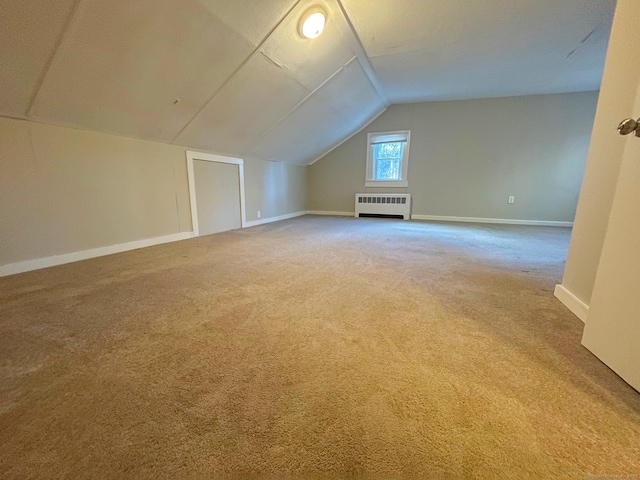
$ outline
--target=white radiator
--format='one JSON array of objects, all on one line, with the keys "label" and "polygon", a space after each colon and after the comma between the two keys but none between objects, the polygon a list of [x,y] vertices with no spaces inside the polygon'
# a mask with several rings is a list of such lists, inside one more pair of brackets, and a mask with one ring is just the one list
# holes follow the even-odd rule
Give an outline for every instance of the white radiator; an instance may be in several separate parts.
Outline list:
[{"label": "white radiator", "polygon": [[391,216],[397,217],[402,216],[403,219],[407,220],[411,218],[411,194],[356,194],[355,201],[355,217],[370,215]]}]

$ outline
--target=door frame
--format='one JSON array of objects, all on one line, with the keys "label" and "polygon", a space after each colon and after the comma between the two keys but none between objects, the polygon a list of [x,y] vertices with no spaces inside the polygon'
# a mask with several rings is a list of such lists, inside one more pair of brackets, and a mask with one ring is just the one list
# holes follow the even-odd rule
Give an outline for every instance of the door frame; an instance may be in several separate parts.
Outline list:
[{"label": "door frame", "polygon": [[246,228],[245,198],[244,177],[244,163],[243,159],[192,151],[186,151],[190,202],[193,237],[199,237],[199,225],[197,213],[197,204],[195,187],[194,166],[194,160],[214,162],[237,165],[239,174],[240,200],[241,222],[241,228]]}]

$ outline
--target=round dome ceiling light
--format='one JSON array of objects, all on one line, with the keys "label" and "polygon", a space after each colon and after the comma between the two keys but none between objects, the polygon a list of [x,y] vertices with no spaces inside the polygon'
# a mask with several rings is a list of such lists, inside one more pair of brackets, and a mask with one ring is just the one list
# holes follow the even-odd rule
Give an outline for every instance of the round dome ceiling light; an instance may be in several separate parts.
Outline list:
[{"label": "round dome ceiling light", "polygon": [[303,37],[311,39],[318,37],[323,32],[326,21],[326,13],[322,7],[317,6],[311,8],[305,12],[301,19],[299,27],[300,33]]}]

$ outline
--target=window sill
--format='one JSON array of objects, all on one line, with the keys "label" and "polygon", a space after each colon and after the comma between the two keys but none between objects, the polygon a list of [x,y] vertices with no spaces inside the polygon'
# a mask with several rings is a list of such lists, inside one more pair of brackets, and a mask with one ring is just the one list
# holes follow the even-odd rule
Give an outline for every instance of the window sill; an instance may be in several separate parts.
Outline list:
[{"label": "window sill", "polygon": [[365,181],[365,187],[388,187],[393,188],[404,187],[408,187],[408,181],[403,181]]}]

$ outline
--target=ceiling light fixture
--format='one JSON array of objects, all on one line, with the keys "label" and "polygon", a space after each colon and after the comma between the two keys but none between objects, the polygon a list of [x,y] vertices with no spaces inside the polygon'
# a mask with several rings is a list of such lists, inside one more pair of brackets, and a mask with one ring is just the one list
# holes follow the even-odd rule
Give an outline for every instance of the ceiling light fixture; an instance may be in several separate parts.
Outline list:
[{"label": "ceiling light fixture", "polygon": [[300,33],[303,37],[311,39],[318,37],[323,32],[326,21],[326,13],[323,8],[319,6],[315,6],[306,11],[302,17],[299,26]]}]

